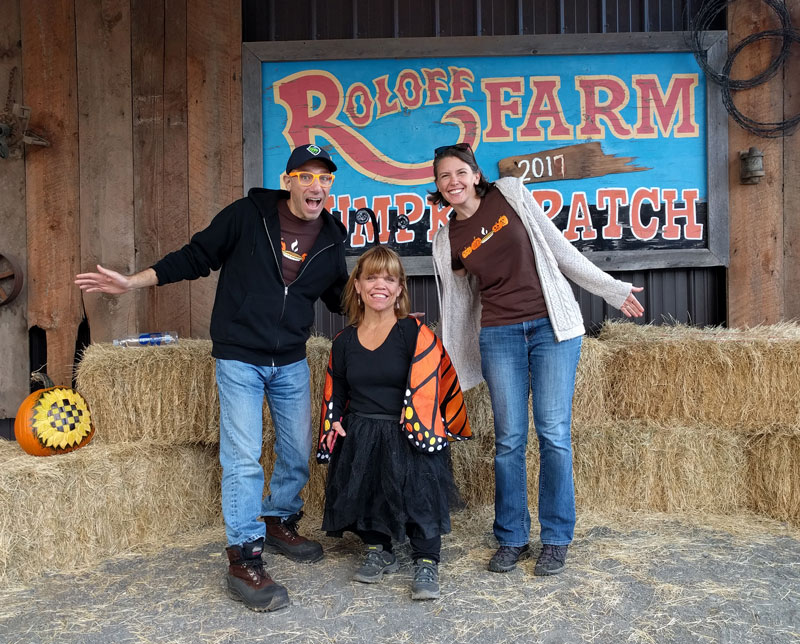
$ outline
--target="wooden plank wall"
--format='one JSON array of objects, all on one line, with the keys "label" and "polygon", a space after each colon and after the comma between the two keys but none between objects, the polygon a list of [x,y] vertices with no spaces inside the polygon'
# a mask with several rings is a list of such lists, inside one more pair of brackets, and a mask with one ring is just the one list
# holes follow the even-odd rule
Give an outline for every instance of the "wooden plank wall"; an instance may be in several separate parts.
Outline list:
[{"label": "wooden plank wall", "polygon": [[24,67],[24,102],[33,109],[30,127],[53,142],[50,148],[26,148],[28,260],[28,324],[41,326],[47,333],[48,372],[60,383],[70,382],[78,327],[86,311],[92,341],[104,341],[133,332],[172,330],[183,336],[207,337],[216,277],[113,298],[96,294],[82,294],[73,283],[74,275],[100,264],[127,273],[141,270],[187,242],[191,233],[205,226],[223,206],[242,196],[241,63],[241,8],[238,0],[12,0],[22,14],[0,33],[8,40],[14,25],[21,26]]},{"label": "wooden plank wall", "polygon": [[[26,307],[27,288],[24,283],[23,290],[14,301],[0,307],[0,354],[2,361],[0,372],[0,419],[14,417],[19,404],[29,392],[28,381],[29,364]],[[17,149],[7,159],[0,159],[0,254],[12,256],[25,273],[26,267],[25,168],[22,149]],[[22,64],[21,31],[18,0],[3,3],[4,14],[0,24],[0,116],[7,110],[6,102],[22,104]],[[5,282],[1,285],[9,291],[9,283]]]},{"label": "wooden plank wall", "polygon": [[[187,5],[185,0],[135,0],[131,3],[132,41],[132,76],[134,115],[134,192],[136,264],[139,269],[152,264],[168,252],[185,244],[190,234],[188,211],[189,174],[188,154],[186,30]],[[181,338],[190,334],[190,287],[187,282],[137,292],[138,330],[174,330]]]},{"label": "wooden plank wall", "polygon": [[[242,110],[241,85],[241,0],[189,0],[187,37],[189,142],[189,222],[192,231],[206,227],[213,215],[242,194]],[[216,284],[216,278],[196,281],[191,284],[191,335],[197,337],[207,337]]]},{"label": "wooden plank wall", "polygon": [[[784,222],[793,218],[789,208],[784,213],[785,147],[797,144],[799,134],[791,138],[761,138],[741,128],[733,119],[729,119],[729,184],[731,259],[728,275],[728,326],[745,327],[778,322],[786,316],[784,293],[785,274],[784,257]],[[785,89],[783,71],[765,83],[748,90],[733,92],[733,100],[741,112],[758,121],[780,122],[783,118]],[[756,32],[781,27],[774,13],[765,3],[736,2],[729,5],[728,16],[729,49],[734,48],[743,39]],[[730,75],[737,79],[751,78],[765,69],[779,48],[780,40],[763,39],[746,48],[737,58]],[[739,152],[755,147],[762,151],[766,175],[759,184],[741,185]]]},{"label": "wooden plank wall", "polygon": [[83,316],[80,294],[71,280],[80,267],[79,209],[78,114],[75,9],[73,0],[26,0],[20,4],[23,48],[23,94],[25,104],[33,109],[29,127],[50,141],[51,147],[28,146],[25,151],[28,272],[28,324],[45,329],[47,340],[47,370],[57,384],[70,384],[78,327]]},{"label": "wooden plank wall", "polygon": [[[134,258],[133,171],[131,107],[131,37],[129,0],[76,0],[76,42],[78,77],[81,267],[92,268],[99,264],[111,264],[117,270],[128,274],[136,270]],[[84,305],[93,340],[107,342],[116,337],[123,337],[136,330],[135,295],[130,293],[118,297],[95,295],[84,298]]]},{"label": "wooden plank wall", "polygon": [[[783,213],[784,225],[784,267],[783,296],[785,303],[784,316],[788,319],[800,320],[800,128],[789,138],[785,139],[783,151],[784,155]],[[791,57],[783,69],[784,95],[784,118],[787,119],[800,114],[800,43],[794,43]],[[800,1],[786,2],[790,9],[792,22],[796,29],[800,29]]]}]

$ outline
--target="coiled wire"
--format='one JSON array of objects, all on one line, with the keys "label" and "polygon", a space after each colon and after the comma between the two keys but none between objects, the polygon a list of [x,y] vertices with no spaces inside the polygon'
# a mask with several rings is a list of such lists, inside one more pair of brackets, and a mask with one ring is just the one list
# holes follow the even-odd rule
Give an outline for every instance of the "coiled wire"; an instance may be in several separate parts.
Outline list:
[{"label": "coiled wire", "polygon": [[[721,72],[714,70],[707,61],[704,44],[704,36],[719,13],[737,0],[704,0],[691,22],[690,33],[691,48],[699,65],[710,79],[721,87],[723,104],[730,115],[741,127],[760,137],[769,138],[777,138],[791,134],[800,123],[800,113],[780,122],[758,121],[743,114],[736,106],[732,97],[732,91],[750,89],[764,83],[776,75],[787,59],[794,43],[800,44],[800,33],[792,26],[790,14],[783,0],[761,0],[774,11],[781,25],[780,29],[767,30],[752,34],[741,41],[729,53]],[[779,51],[762,72],[748,79],[731,79],[730,73],[736,58],[746,47],[762,39],[781,39],[781,46]]]}]

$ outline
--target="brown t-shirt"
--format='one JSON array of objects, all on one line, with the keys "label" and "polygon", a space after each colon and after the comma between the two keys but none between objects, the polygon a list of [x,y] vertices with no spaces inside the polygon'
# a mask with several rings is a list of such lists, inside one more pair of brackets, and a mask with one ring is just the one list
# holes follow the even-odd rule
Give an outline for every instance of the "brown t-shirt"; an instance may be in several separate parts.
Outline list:
[{"label": "brown t-shirt", "polygon": [[279,200],[278,205],[278,212],[280,221],[282,258],[282,272],[285,284],[289,285],[295,280],[317,238],[323,224],[321,216],[310,221],[300,219],[292,214],[289,208],[287,200]]},{"label": "brown t-shirt", "polygon": [[464,268],[476,277],[481,295],[482,311],[481,327],[508,325],[548,316],[535,263],[533,250],[523,223],[497,188],[492,187],[482,199],[479,208],[472,216],[464,220],[452,218],[449,229],[452,269]]}]

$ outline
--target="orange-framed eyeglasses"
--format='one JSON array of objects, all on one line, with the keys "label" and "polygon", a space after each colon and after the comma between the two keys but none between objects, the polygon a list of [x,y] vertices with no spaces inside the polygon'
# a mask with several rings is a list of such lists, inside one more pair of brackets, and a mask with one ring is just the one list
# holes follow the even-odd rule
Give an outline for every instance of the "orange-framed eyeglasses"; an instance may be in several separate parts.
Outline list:
[{"label": "orange-framed eyeglasses", "polygon": [[301,186],[310,186],[316,178],[322,187],[330,187],[333,183],[335,175],[331,173],[325,173],[297,172],[290,172],[288,176],[296,177]]}]

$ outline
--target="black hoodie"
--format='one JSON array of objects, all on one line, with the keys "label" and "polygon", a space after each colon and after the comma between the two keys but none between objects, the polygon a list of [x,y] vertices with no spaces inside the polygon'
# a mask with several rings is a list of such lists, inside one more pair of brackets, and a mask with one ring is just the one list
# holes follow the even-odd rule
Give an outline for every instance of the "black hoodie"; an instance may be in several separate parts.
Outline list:
[{"label": "black hoodie", "polygon": [[255,188],[250,190],[247,197],[236,201],[217,214],[207,228],[195,234],[186,246],[167,255],[153,266],[160,285],[208,276],[210,272],[221,268],[211,320],[210,333],[213,344],[212,355],[217,358],[235,360],[262,366],[283,366],[305,358],[305,345],[314,321],[314,303],[321,297],[330,311],[341,313],[341,296],[347,277],[344,247],[346,228],[324,209],[321,215],[324,224],[295,281],[284,286],[281,267],[280,226],[277,206],[279,199],[289,199],[288,191]]}]

